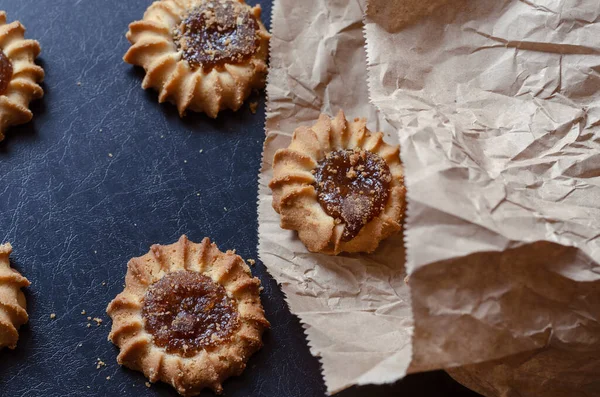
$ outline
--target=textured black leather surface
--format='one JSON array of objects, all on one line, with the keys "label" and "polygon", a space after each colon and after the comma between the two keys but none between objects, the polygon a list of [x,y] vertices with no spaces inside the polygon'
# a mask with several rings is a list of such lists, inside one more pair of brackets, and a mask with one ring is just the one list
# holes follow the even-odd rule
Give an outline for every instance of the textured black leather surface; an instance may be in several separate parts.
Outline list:
[{"label": "textured black leather surface", "polygon": [[[259,96],[260,106],[255,116],[245,107],[236,113],[225,112],[215,121],[201,115],[190,115],[181,121],[172,105],[158,105],[156,93],[140,89],[143,73],[120,60],[129,45],[124,37],[128,23],[141,17],[150,0],[0,0],[0,9],[7,10],[9,20],[19,19],[28,28],[27,37],[39,39],[43,49],[40,62],[46,70],[45,98],[31,105],[36,116],[31,124],[9,130],[9,137],[0,144],[0,240],[14,243],[13,264],[33,282],[27,293],[30,324],[22,329],[18,350],[0,352],[0,396],[176,396],[169,386],[153,385],[149,390],[142,375],[116,365],[117,349],[106,340],[111,324],[105,312],[106,305],[122,288],[128,258],[144,254],[152,243],[172,243],[184,232],[195,242],[208,235],[223,249],[236,249],[244,258],[256,258],[256,180],[264,132],[264,98]],[[253,269],[264,284],[263,302],[273,328],[264,336],[265,346],[250,362],[244,374],[225,383],[226,396],[321,396],[325,394],[318,361],[310,355],[298,320],[289,313],[279,289],[259,262]],[[417,375],[391,386],[355,388],[338,394],[342,397],[359,396],[476,396],[451,380],[446,374],[440,372]],[[262,1],[266,21],[271,12],[270,2]],[[88,316],[102,318],[101,326],[86,320]],[[96,369],[98,358],[107,365]]]}]

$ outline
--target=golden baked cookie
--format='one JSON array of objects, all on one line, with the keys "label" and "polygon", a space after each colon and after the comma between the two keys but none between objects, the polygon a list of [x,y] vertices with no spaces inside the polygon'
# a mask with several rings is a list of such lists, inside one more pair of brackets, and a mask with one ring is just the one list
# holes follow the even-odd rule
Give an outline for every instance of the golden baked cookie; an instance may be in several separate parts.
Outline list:
[{"label": "golden baked cookie", "polygon": [[161,0],[153,3],[146,11],[142,20],[131,23],[127,37],[132,45],[124,57],[127,63],[142,66],[147,73],[141,85],[144,89],[152,87],[159,92],[159,102],[168,101],[176,105],[182,117],[188,109],[198,112],[204,112],[211,117],[216,117],[219,111],[227,108],[235,110],[239,109],[252,90],[264,87],[267,67],[268,46],[270,35],[260,20],[261,6],[250,7],[242,0]]},{"label": "golden baked cookie", "polygon": [[38,41],[24,39],[25,27],[17,21],[7,24],[5,11],[0,11],[0,141],[4,139],[5,132],[10,126],[27,123],[32,119],[33,115],[28,105],[31,101],[42,97],[44,93],[39,84],[44,78],[44,70],[34,62],[41,50]]},{"label": "golden baked cookie", "polygon": [[207,237],[199,244],[192,243],[183,235],[177,243],[170,245],[153,245],[147,255],[129,260],[125,289],[108,305],[107,312],[114,322],[108,339],[121,348],[117,363],[142,372],[152,382],[161,381],[171,384],[181,394],[187,396],[197,395],[205,388],[210,388],[217,393],[222,393],[222,382],[228,377],[241,374],[249,357],[262,346],[261,336],[264,330],[270,326],[264,315],[259,295],[260,281],[252,276],[249,268],[240,256],[231,251],[221,252]]},{"label": "golden baked cookie", "polygon": [[281,216],[281,228],[296,230],[300,239],[310,251],[337,255],[342,252],[373,252],[382,240],[400,230],[405,204],[405,189],[403,181],[403,170],[399,157],[399,147],[385,144],[382,132],[371,134],[366,127],[366,119],[355,119],[352,123],[347,120],[341,110],[333,120],[322,114],[314,126],[297,128],[294,132],[292,141],[288,148],[278,150],[274,155],[273,166],[274,176],[270,183],[273,194],[273,207]]},{"label": "golden baked cookie", "polygon": [[10,267],[9,256],[12,251],[12,246],[8,243],[0,245],[0,349],[7,347],[12,350],[16,347],[19,336],[18,331],[19,327],[28,322],[28,315],[26,311],[26,300],[21,288],[26,287],[30,285],[29,281],[15,270]]}]

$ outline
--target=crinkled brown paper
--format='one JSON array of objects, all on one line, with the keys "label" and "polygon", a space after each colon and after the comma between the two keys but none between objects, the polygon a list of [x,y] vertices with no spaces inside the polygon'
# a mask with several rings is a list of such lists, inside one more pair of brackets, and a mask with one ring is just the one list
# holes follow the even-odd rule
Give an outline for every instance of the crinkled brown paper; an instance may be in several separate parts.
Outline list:
[{"label": "crinkled brown paper", "polygon": [[[334,392],[354,384],[392,382],[410,371],[456,367],[451,374],[479,392],[491,396],[597,396],[600,389],[600,275],[598,242],[600,213],[600,114],[598,89],[600,85],[599,7],[590,0],[576,2],[474,1],[450,2],[414,25],[406,15],[409,2],[373,1],[366,29],[372,101],[385,114],[385,119],[369,106],[362,29],[364,2],[313,0],[300,2],[280,0],[274,2],[271,69],[268,86],[267,136],[259,190],[260,257],[286,293],[290,308],[304,323],[312,354],[320,357],[328,390]],[[388,142],[401,141],[409,194],[407,237],[411,292],[404,283],[404,257],[402,236],[387,241],[375,255],[331,257],[308,253],[294,233],[279,229],[279,218],[272,209],[269,188],[273,152],[287,145],[296,126],[313,124],[321,111],[333,115],[342,107],[349,117],[368,116],[370,129],[389,132]],[[420,4],[414,15],[428,14],[434,9]],[[416,329],[412,340],[411,295]]]},{"label": "crinkled brown paper", "polygon": [[[394,131],[381,120],[368,100],[367,75],[363,31],[364,1],[276,0],[273,9],[270,69],[268,81],[267,131],[259,190],[259,255],[271,274],[281,285],[292,312],[299,316],[304,326],[312,354],[320,358],[327,389],[333,393],[354,384],[391,382],[404,375],[410,360],[410,343],[411,323],[409,295],[405,280],[403,240],[401,234],[385,242],[375,255],[331,256],[309,253],[294,232],[282,230],[279,225],[279,217],[272,208],[271,192],[267,185],[272,176],[271,162],[275,151],[289,144],[294,129],[301,125],[313,125],[321,112],[334,115],[342,108],[349,118],[367,117],[370,130]],[[390,144],[398,141],[398,135],[394,134],[386,139]]]},{"label": "crinkled brown paper", "polygon": [[[487,396],[562,397],[600,396],[600,6],[597,0],[465,0],[431,3],[428,16],[416,21],[394,13],[408,3],[400,0],[370,0],[366,28],[370,92],[372,100],[398,132],[408,191],[408,210],[406,223],[407,267],[410,277],[414,322],[412,371],[467,366],[450,371],[454,377]],[[423,15],[422,6],[413,13]]]}]

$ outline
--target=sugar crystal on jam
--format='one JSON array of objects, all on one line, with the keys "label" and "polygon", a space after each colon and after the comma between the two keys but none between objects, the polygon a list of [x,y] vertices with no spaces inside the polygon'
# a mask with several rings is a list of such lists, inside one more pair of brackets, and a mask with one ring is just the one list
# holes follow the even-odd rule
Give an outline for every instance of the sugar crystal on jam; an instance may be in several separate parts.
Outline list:
[{"label": "sugar crystal on jam", "polygon": [[158,346],[165,348],[168,353],[174,353],[184,357],[191,357],[201,350],[216,346],[229,340],[239,325],[239,314],[222,286],[214,282],[207,276],[191,271],[170,272],[150,287],[145,295],[142,312],[145,330],[153,336],[154,343]]},{"label": "sugar crystal on jam", "polygon": [[246,6],[236,1],[226,0],[211,0],[203,3],[188,14],[174,31],[174,40],[178,47],[183,53],[183,57],[193,68],[200,67],[207,69],[227,63],[239,63],[256,52],[259,42],[257,34],[259,27],[257,20]]},{"label": "sugar crystal on jam", "polygon": [[356,237],[363,227],[383,211],[388,200],[390,192],[391,175],[388,165],[380,156],[365,150],[340,150],[329,153],[319,164],[315,172],[316,188],[318,200],[325,212],[332,217],[339,223],[344,223],[345,226],[341,241],[348,241]]}]

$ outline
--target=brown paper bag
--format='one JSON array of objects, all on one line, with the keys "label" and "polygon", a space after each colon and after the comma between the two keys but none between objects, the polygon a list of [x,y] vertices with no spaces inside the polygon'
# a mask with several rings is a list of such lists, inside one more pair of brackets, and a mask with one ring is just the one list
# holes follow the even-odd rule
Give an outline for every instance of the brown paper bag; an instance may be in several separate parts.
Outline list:
[{"label": "brown paper bag", "polygon": [[[430,13],[420,20],[398,19],[394,13],[383,11],[407,5],[404,1],[370,0],[366,26],[370,98],[398,131],[406,173],[408,204],[406,227],[407,267],[409,271],[415,330],[411,371],[468,366],[450,373],[471,387],[489,396],[600,396],[600,146],[600,10],[596,0],[571,1],[463,0],[414,11],[415,17]],[[474,364],[534,350],[495,363]]]},{"label": "brown paper bag", "polygon": [[[471,383],[454,370],[452,374],[473,387],[486,382],[486,366],[523,369],[523,364],[477,363],[547,346],[538,357],[555,357],[553,351],[587,351],[587,364],[576,371],[587,375],[597,373],[599,284],[594,219],[598,219],[593,153],[597,110],[595,92],[578,83],[574,66],[562,59],[565,55],[582,57],[574,63],[595,71],[587,46],[567,42],[549,46],[561,55],[560,68],[571,67],[556,90],[538,70],[557,66],[543,56],[547,43],[534,37],[533,43],[516,38],[471,48],[471,40],[460,41],[462,29],[493,42],[500,34],[483,31],[477,23],[497,23],[498,14],[516,2],[482,2],[487,8],[469,10],[474,26],[463,23],[452,29],[462,7],[453,3],[434,17],[448,22],[382,24],[367,18],[370,95],[392,125],[368,106],[362,27],[363,2],[312,0],[303,2],[275,1],[266,143],[259,187],[259,230],[261,259],[282,286],[292,310],[304,323],[312,353],[320,358],[328,391],[334,392],[354,384],[391,382],[405,375],[409,364],[413,371],[463,365]],[[411,281],[416,330],[411,344],[412,315],[409,291],[404,283],[404,257],[402,236],[387,241],[375,255],[330,257],[308,253],[292,232],[281,231],[268,189],[273,151],[287,145],[296,126],[313,124],[320,112],[333,114],[341,107],[352,117],[368,115],[370,129],[386,131],[390,142],[401,139],[409,186],[408,269],[413,273]],[[493,52],[513,49],[513,65],[506,55],[483,55],[475,65],[458,62],[460,56],[480,53],[488,48]],[[500,18],[507,33],[528,28],[528,24],[509,19],[521,12],[512,10]],[[531,60],[521,54],[524,50],[541,56],[532,70],[523,69]],[[486,83],[473,98],[471,85]],[[569,16],[582,24],[588,16],[573,15]],[[592,37],[583,28],[578,41]],[[521,80],[513,78],[524,70],[530,74]],[[502,86],[512,79],[522,86]],[[585,384],[589,391],[598,387],[593,382]],[[539,27],[526,34],[539,34]]]}]

